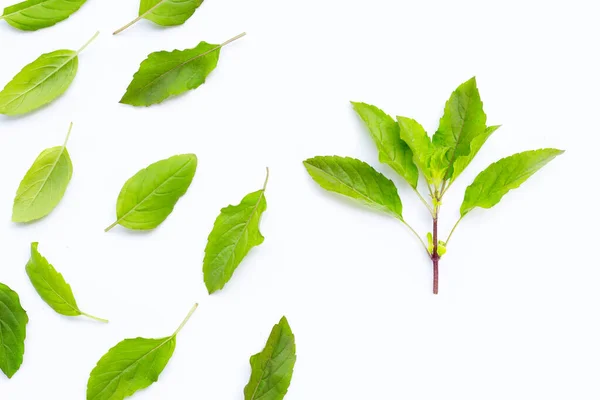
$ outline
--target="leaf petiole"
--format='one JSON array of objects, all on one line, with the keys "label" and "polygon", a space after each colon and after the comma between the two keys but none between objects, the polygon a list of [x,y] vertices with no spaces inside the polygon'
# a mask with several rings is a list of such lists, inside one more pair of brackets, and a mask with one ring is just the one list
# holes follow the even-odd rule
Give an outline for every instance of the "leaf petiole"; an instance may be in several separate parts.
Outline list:
[{"label": "leaf petiole", "polygon": [[101,318],[93,316],[93,315],[88,314],[81,311],[79,311],[81,314],[82,315],[89,318],[99,322],[105,323],[109,323],[110,322],[106,319]]},{"label": "leaf petiole", "polygon": [[420,241],[428,255],[432,255],[429,252],[427,245],[425,243],[417,232],[402,218],[398,218],[417,238]]},{"label": "leaf petiole", "polygon": [[460,217],[454,225],[451,231],[450,232],[448,237],[445,242],[446,244],[447,245],[455,230],[458,225],[461,221],[463,219],[464,215]]},{"label": "leaf petiole", "polygon": [[87,42],[76,52],[78,56],[83,50],[85,50],[89,44],[97,38],[100,33],[101,32],[97,31],[92,38],[87,41],[89,42]]},{"label": "leaf petiole", "polygon": [[198,303],[195,303],[183,321],[177,329],[172,336],[173,337],[177,336],[177,335],[183,328],[187,323],[196,310],[198,306]]}]

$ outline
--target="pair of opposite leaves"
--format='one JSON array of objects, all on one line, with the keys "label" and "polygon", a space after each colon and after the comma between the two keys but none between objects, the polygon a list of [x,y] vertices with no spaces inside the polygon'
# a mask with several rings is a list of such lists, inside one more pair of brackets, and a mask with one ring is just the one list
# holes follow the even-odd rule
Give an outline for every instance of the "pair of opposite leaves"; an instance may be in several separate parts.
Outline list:
[{"label": "pair of opposite leaves", "polygon": [[[154,163],[136,173],[124,185],[118,197],[116,208],[117,220],[105,230],[107,231],[118,225],[135,230],[148,230],[156,228],[170,215],[180,197],[186,193],[195,175],[197,164],[197,158],[193,153],[174,156]],[[204,278],[209,294],[222,289],[251,248],[259,245],[265,240],[259,229],[260,218],[267,207],[265,192],[268,176],[268,171],[263,188],[244,197],[240,204],[222,209],[208,238],[203,265]],[[73,166],[66,146],[72,127],[72,123],[63,145],[44,150],[35,161],[19,185],[13,207],[13,222],[30,222],[48,215],[58,204],[63,197],[72,176]]]},{"label": "pair of opposite leaves", "polygon": [[[177,336],[197,307],[196,303],[185,319],[173,335],[158,339],[135,338],[122,341],[106,353],[99,361],[92,371],[88,382],[87,400],[121,400],[148,386],[157,381],[160,374],[166,366],[175,349]],[[244,391],[246,400],[264,399],[281,400],[286,393],[291,381],[296,356],[294,336],[285,317],[274,327],[263,351],[251,357],[250,362],[252,369],[250,380]],[[10,378],[17,372],[23,361],[28,316],[20,303],[19,296],[7,286],[0,283],[0,325],[4,327],[0,331],[0,369]],[[31,257],[26,266],[26,271],[35,289],[45,302],[58,313],[67,316],[77,316],[84,315],[103,322],[107,321],[84,313],[79,309],[70,286],[63,277],[38,251],[38,243],[31,243]]]},{"label": "pair of opposite leaves", "polygon": [[[411,118],[399,117],[395,120],[376,107],[363,103],[352,103],[355,110],[366,125],[378,149],[380,161],[390,166],[416,190],[420,170],[428,183],[436,187],[446,179],[450,185],[468,165],[489,137],[499,126],[486,126],[486,117],[476,84],[476,79],[472,78],[458,87],[452,94],[445,107],[438,131],[430,138],[422,126]],[[307,171],[316,182],[325,189],[354,199],[370,207],[387,213],[403,221],[401,200],[393,182],[368,164],[354,158],[334,156],[318,156],[304,161]],[[550,148],[522,152],[502,159],[490,165],[477,176],[471,185],[467,187],[460,211],[462,218],[476,207],[491,208],[510,190],[517,188],[533,174],[564,151]]]},{"label": "pair of opposite leaves", "polygon": [[[246,34],[243,33],[218,45],[201,42],[194,48],[181,51],[177,50],[170,52],[163,51],[151,53],[141,64],[120,102],[135,106],[148,106],[160,103],[170,97],[179,95],[190,90],[195,89],[204,83],[208,75],[216,68],[221,48]],[[72,83],[77,73],[79,54],[98,36],[98,32],[79,51],[67,50],[59,50],[45,54],[23,68],[4,88],[0,93],[0,113],[11,116],[25,114],[48,104],[62,95]]]},{"label": "pair of opposite leaves", "polygon": [[[82,7],[86,0],[27,0],[6,8],[0,18],[5,20],[12,26],[23,31],[34,31],[52,26],[68,18]],[[142,19],[146,19],[162,26],[172,26],[181,25],[187,21],[201,4],[204,0],[140,0],[139,17],[115,32],[115,35]]]}]

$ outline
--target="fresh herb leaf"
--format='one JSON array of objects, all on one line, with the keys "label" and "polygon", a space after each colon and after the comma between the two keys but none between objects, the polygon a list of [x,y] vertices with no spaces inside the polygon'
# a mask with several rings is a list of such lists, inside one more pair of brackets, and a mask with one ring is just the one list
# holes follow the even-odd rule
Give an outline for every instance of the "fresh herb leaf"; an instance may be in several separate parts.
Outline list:
[{"label": "fresh herb leaf", "polygon": [[161,26],[175,26],[184,24],[195,12],[198,7],[202,4],[203,0],[141,0],[138,17],[113,33],[115,35],[123,31],[136,23],[142,19],[147,19]]},{"label": "fresh herb leaf", "polygon": [[4,19],[12,26],[18,29],[26,31],[34,31],[52,26],[66,19],[78,10],[87,0],[26,0],[4,9],[4,14],[0,16],[0,20]]},{"label": "fresh herb leaf", "polygon": [[483,134],[478,135],[474,137],[470,144],[470,152],[466,155],[458,155],[455,160],[453,164],[453,174],[451,178],[452,181],[462,173],[473,159],[483,145],[487,140],[491,134],[495,132],[501,126],[491,126],[486,128]]},{"label": "fresh herb leaf", "polygon": [[154,163],[138,172],[125,183],[119,195],[116,208],[117,220],[104,231],[108,231],[118,224],[129,229],[138,230],[147,230],[154,229],[164,221],[173,210],[179,198],[185,194],[193,179],[197,168],[197,158],[193,153],[174,156]]},{"label": "fresh herb leaf", "polygon": [[433,150],[431,140],[425,130],[418,122],[413,119],[402,117],[397,117],[397,121],[399,126],[399,134],[401,138],[408,146],[412,150],[414,161],[426,178],[427,182],[431,182],[431,173],[429,167],[430,160]]},{"label": "fresh herb leaf", "polygon": [[265,191],[268,180],[268,168],[267,175],[262,189],[246,195],[238,205],[231,205],[222,209],[208,238],[203,264],[203,271],[205,284],[210,294],[223,288],[230,279],[242,260],[252,248],[263,243],[264,238],[259,229],[260,219],[267,206],[265,195]]},{"label": "fresh herb leaf", "polygon": [[18,294],[4,284],[0,283],[0,368],[8,378],[11,378],[19,369],[23,361],[24,349],[24,344],[26,336],[26,326],[29,320],[27,314],[21,305]]},{"label": "fresh herb leaf", "polygon": [[62,95],[68,88],[74,79],[78,69],[78,56],[100,33],[96,33],[84,46],[77,51],[67,50],[59,50],[42,55],[38,59],[24,67],[4,88],[0,93],[0,114],[12,116],[26,114],[51,102]]},{"label": "fresh herb leaf", "polygon": [[171,336],[158,339],[148,339],[139,337],[134,339],[125,339],[109,350],[98,362],[96,366],[91,372],[87,387],[87,400],[122,400],[147,387],[158,381],[159,376],[167,365],[176,348],[176,338],[178,334],[185,325],[198,306],[196,303],[185,319],[176,331]]},{"label": "fresh herb leaf", "polygon": [[30,222],[45,217],[56,207],[64,195],[72,176],[73,169],[71,159],[67,150],[66,145],[70,135],[73,124],[71,124],[63,145],[50,148],[42,151],[26,174],[20,184],[13,205],[12,222]]},{"label": "fresh herb leaf", "polygon": [[500,160],[492,164],[479,174],[471,185],[466,190],[464,199],[461,208],[461,218],[476,207],[486,208],[490,208],[497,204],[507,192],[517,188],[537,171],[557,156],[565,151],[554,149],[541,149],[518,153]]},{"label": "fresh herb leaf", "polygon": [[376,143],[378,149],[380,162],[387,164],[410,184],[411,187],[416,188],[419,175],[418,169],[413,160],[413,154],[410,148],[400,137],[400,127],[396,121],[377,107],[364,103],[352,102],[353,107],[368,128],[372,138]]},{"label": "fresh herb leaf", "polygon": [[369,165],[359,160],[347,157],[331,156],[318,156],[304,161],[304,165],[311,177],[324,189],[352,198],[367,206],[392,215],[402,220],[402,204],[394,183]]},{"label": "fresh herb leaf", "polygon": [[163,51],[151,53],[141,64],[139,69],[135,74],[120,103],[136,106],[148,106],[160,103],[169,98],[197,88],[204,83],[207,77],[216,67],[219,59],[220,49],[230,43],[244,36],[243,33],[219,45],[202,42],[194,48],[181,51],[177,50],[171,52]]},{"label": "fresh herb leaf", "polygon": [[61,315],[70,316],[85,316],[100,322],[108,323],[107,320],[90,315],[80,310],[75,299],[70,285],[65,281],[63,276],[38,252],[38,242],[31,242],[31,256],[26,265],[26,271],[33,286],[43,300],[54,310]]},{"label": "fresh herb leaf", "polygon": [[245,400],[282,400],[287,392],[290,385],[296,360],[296,351],[295,338],[286,318],[283,316],[279,323],[273,327],[265,347],[261,352],[254,355],[250,358],[250,362],[252,370],[250,380],[244,390]]}]

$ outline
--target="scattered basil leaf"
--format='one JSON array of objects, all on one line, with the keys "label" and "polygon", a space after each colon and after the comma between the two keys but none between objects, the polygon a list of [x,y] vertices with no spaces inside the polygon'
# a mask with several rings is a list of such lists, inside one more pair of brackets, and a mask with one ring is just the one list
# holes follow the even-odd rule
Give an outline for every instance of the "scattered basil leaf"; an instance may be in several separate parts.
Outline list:
[{"label": "scattered basil leaf", "polygon": [[304,161],[304,165],[311,177],[324,189],[352,198],[367,206],[392,215],[402,220],[402,204],[394,183],[369,165],[359,160],[350,157],[328,156],[318,156]]},{"label": "scattered basil leaf", "polygon": [[41,152],[22,180],[17,191],[13,206],[12,217],[12,222],[30,222],[47,216],[58,204],[63,197],[72,176],[73,166],[66,145],[70,135],[73,124],[71,124],[63,145],[49,148]]},{"label": "scattered basil leaf", "polygon": [[33,286],[40,296],[53,310],[62,315],[69,316],[80,316],[82,315],[100,322],[108,323],[107,320],[93,316],[81,311],[78,306],[70,286],[63,277],[39,252],[37,242],[31,242],[31,255],[29,260],[26,265],[26,271]]},{"label": "scattered basil leaf", "polygon": [[164,221],[173,210],[179,198],[185,194],[193,179],[197,168],[197,158],[193,153],[174,156],[154,163],[141,170],[129,179],[124,185],[117,200],[116,210],[117,220],[104,231],[108,231],[118,224],[126,228],[136,230],[147,230],[154,229]]},{"label": "scattered basil leaf", "polygon": [[84,46],[77,51],[67,50],[59,50],[45,54],[23,68],[4,88],[0,93],[0,114],[12,116],[26,114],[47,104],[61,96],[68,88],[74,79],[78,69],[78,56],[100,33],[96,33]]},{"label": "scattered basil leaf", "polygon": [[149,339],[145,338],[125,339],[112,348],[100,359],[90,375],[87,386],[87,400],[122,400],[147,387],[158,381],[159,376],[167,365],[176,348],[176,338],[178,334],[185,325],[198,306],[196,303],[185,319],[176,331],[171,336],[158,339]]},{"label": "scattered basil leaf", "polygon": [[66,19],[71,15],[80,9],[80,8],[87,0],[27,0],[6,8],[3,14],[0,18],[6,20],[8,24],[18,29],[26,31],[34,31],[52,26]]},{"label": "scattered basil leaf", "polygon": [[250,358],[250,362],[252,370],[251,376],[249,382],[244,390],[245,400],[282,400],[286,394],[290,385],[296,360],[296,351],[295,338],[286,318],[282,317],[279,323],[273,327],[265,347],[261,352],[254,355]]},{"label": "scattered basil leaf", "polygon": [[210,294],[223,288],[230,279],[238,266],[252,248],[263,243],[264,238],[259,229],[260,219],[267,206],[265,195],[265,191],[268,180],[268,170],[263,189],[246,195],[238,205],[231,205],[222,209],[214,224],[213,228],[208,238],[203,264],[203,271],[205,284]]},{"label": "scattered basil leaf", "polygon": [[416,121],[414,119],[398,116],[397,120],[399,127],[399,133],[401,138],[408,146],[412,151],[414,161],[426,178],[427,182],[431,183],[431,173],[429,169],[430,158],[433,151],[431,140],[422,126]]},{"label": "scattered basil leaf", "polygon": [[194,48],[181,51],[177,50],[171,52],[163,51],[151,53],[141,64],[139,69],[135,74],[120,103],[136,106],[148,106],[160,103],[169,98],[197,88],[204,83],[208,75],[216,68],[221,48],[246,34],[241,34],[219,45],[202,42]]},{"label": "scattered basil leaf", "polygon": [[26,336],[26,326],[29,320],[27,314],[21,305],[18,294],[4,284],[0,283],[0,368],[9,379],[18,371],[23,361],[24,349],[24,344]]},{"label": "scattered basil leaf", "polygon": [[203,0],[141,0],[138,17],[113,33],[115,35],[125,30],[142,19],[147,19],[161,26],[174,26],[181,25],[187,21],[195,12],[198,7],[202,4]]},{"label": "scattered basil leaf", "polygon": [[372,138],[376,143],[378,149],[380,162],[387,164],[391,167],[410,184],[413,188],[417,187],[419,172],[413,160],[413,154],[409,146],[400,137],[400,128],[397,122],[391,117],[375,106],[363,103],[352,102],[353,107],[368,128]]},{"label": "scattered basil leaf", "polygon": [[507,192],[517,188],[537,171],[557,156],[565,151],[549,148],[522,152],[502,159],[490,165],[476,177],[474,181],[466,190],[463,202],[461,206],[461,217],[463,217],[475,207],[490,208],[497,204]]}]

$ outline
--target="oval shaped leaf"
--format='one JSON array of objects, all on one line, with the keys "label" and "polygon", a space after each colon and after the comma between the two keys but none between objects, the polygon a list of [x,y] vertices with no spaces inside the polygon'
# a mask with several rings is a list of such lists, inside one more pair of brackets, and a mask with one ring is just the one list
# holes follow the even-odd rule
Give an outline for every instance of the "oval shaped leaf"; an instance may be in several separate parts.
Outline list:
[{"label": "oval shaped leaf", "polygon": [[461,218],[476,207],[487,208],[491,208],[501,200],[503,196],[511,190],[517,188],[537,171],[557,156],[565,151],[554,149],[540,149],[518,153],[500,160],[492,164],[479,174],[474,181],[466,190],[464,199],[461,208]]},{"label": "oval shaped leaf", "polygon": [[283,316],[279,323],[274,326],[263,351],[254,355],[250,358],[250,362],[252,370],[250,380],[244,390],[245,400],[282,400],[287,392],[292,379],[293,371],[296,360],[296,351],[295,338],[286,318]]},{"label": "oval shaped leaf", "polygon": [[28,318],[27,314],[21,305],[18,294],[5,285],[0,282],[0,368],[8,378],[11,378],[19,369],[23,361],[24,349],[24,344],[26,336],[26,326],[28,322]]},{"label": "oval shaped leaf", "polygon": [[80,9],[80,8],[87,0],[27,0],[4,9],[4,13],[0,18],[5,20],[12,26],[18,29],[26,31],[33,31],[52,26],[66,19],[71,15]]},{"label": "oval shaped leaf", "polygon": [[351,102],[354,108],[369,130],[373,139],[376,143],[378,149],[380,162],[386,163],[391,167],[414,188],[417,187],[419,172],[413,160],[413,154],[409,146],[400,137],[400,127],[396,121],[377,107],[364,103]]},{"label": "oval shaped leaf", "polygon": [[138,172],[125,183],[119,195],[116,208],[117,220],[104,231],[108,231],[118,224],[129,229],[140,230],[154,229],[164,221],[173,210],[179,198],[185,194],[192,181],[196,171],[197,163],[197,158],[193,153],[174,156],[154,163]]},{"label": "oval shaped leaf", "polygon": [[203,264],[204,281],[210,294],[221,289],[231,278],[237,267],[252,248],[263,243],[264,239],[259,229],[261,215],[266,210],[267,205],[264,193],[268,178],[268,174],[263,189],[249,194],[242,199],[241,203],[235,206],[231,205],[222,209],[208,238]]},{"label": "oval shaped leaf", "polygon": [[113,34],[117,34],[128,28],[142,19],[146,19],[162,26],[172,26],[181,25],[187,21],[195,12],[198,7],[202,4],[203,0],[140,0],[139,16],[131,22],[114,32]]},{"label": "oval shaped leaf", "polygon": [[45,217],[55,208],[63,197],[72,176],[73,168],[66,146],[72,127],[72,123],[63,145],[50,148],[43,151],[34,162],[19,185],[13,206],[12,222],[30,222]]},{"label": "oval shaped leaf", "polygon": [[79,51],[65,50],[59,50],[42,55],[38,59],[24,67],[4,88],[0,93],[0,113],[11,116],[25,114],[41,107],[60,97],[68,88],[76,75],[78,67],[78,56],[98,34],[97,32]]},{"label": "oval shaped leaf", "polygon": [[367,164],[354,158],[334,156],[318,156],[304,161],[305,168],[314,180],[325,189],[354,199],[372,208],[388,213],[402,220],[402,204],[396,188],[393,182]]},{"label": "oval shaped leaf", "polygon": [[423,173],[429,183],[432,181],[432,174],[430,170],[430,161],[433,151],[431,140],[423,127],[415,120],[410,118],[397,116],[397,120],[399,127],[399,133],[401,138],[408,146],[412,151],[414,161],[419,168]]},{"label": "oval shaped leaf", "polygon": [[87,387],[87,400],[122,400],[158,381],[159,376],[167,365],[176,347],[176,336],[187,322],[197,307],[197,303],[173,335],[158,339],[149,339],[143,338],[127,339],[122,341],[108,351],[98,362],[96,366],[91,372]]},{"label": "oval shaped leaf", "polygon": [[108,321],[85,313],[80,310],[75,299],[70,285],[65,281],[63,277],[38,251],[38,243],[34,241],[31,245],[31,255],[29,260],[26,265],[26,271],[32,284],[42,299],[54,310],[61,315],[70,316],[78,316],[83,315],[98,321],[107,323]]},{"label": "oval shaped leaf", "polygon": [[195,89],[204,83],[207,77],[217,66],[221,47],[246,35],[241,34],[219,45],[202,42],[194,48],[181,51],[177,50],[170,52],[163,51],[152,53],[142,62],[120,103],[136,106],[148,106],[160,103],[170,97],[179,95],[190,90]]}]

